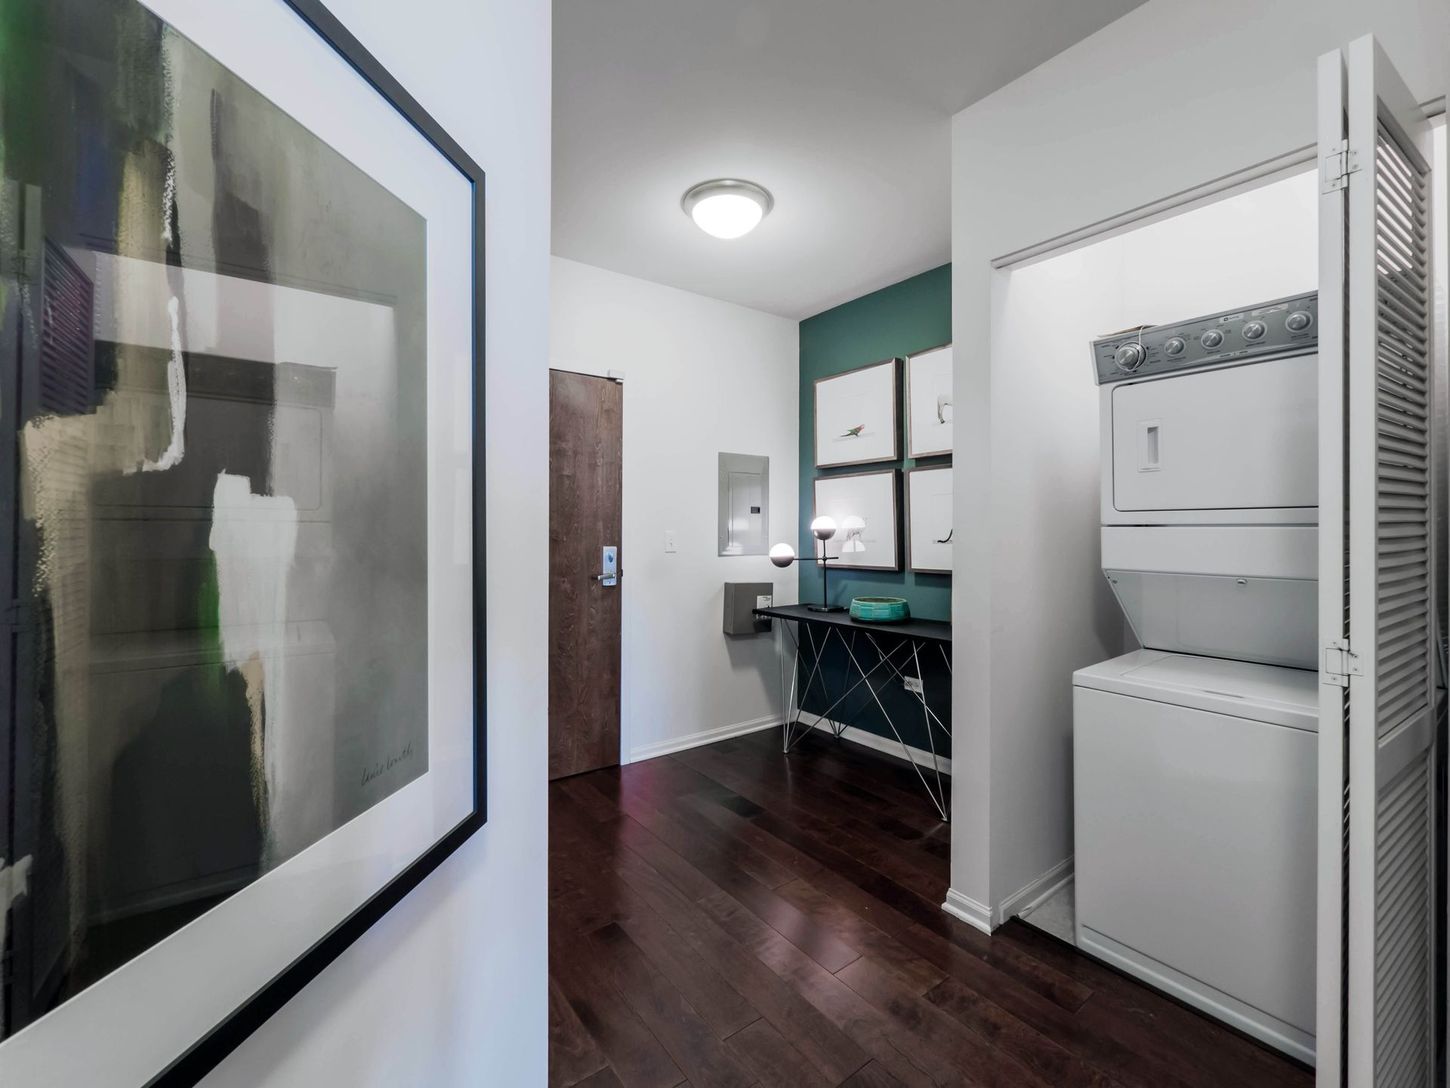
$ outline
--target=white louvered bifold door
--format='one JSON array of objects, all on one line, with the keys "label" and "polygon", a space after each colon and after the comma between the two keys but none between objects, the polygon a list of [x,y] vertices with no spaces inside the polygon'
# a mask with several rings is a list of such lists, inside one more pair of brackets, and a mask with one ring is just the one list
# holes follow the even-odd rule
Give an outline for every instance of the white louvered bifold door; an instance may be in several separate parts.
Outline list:
[{"label": "white louvered bifold door", "polygon": [[[1432,618],[1431,447],[1430,127],[1373,38],[1363,38],[1321,61],[1321,401],[1330,400],[1321,418],[1321,626],[1325,649],[1321,711],[1321,831],[1319,1040],[1320,1084],[1360,1088],[1429,1088],[1433,1062],[1433,761],[1435,673]],[[1347,143],[1333,144],[1335,131],[1347,134]]]}]

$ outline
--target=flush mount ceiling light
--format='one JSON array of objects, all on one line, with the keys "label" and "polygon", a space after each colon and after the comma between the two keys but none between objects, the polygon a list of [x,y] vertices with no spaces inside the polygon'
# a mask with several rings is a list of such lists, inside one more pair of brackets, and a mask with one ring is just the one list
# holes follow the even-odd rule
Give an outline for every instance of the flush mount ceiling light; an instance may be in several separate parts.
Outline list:
[{"label": "flush mount ceiling light", "polygon": [[681,201],[682,208],[703,231],[719,239],[734,239],[750,233],[773,208],[773,197],[766,189],[751,182],[735,179],[716,179],[700,183],[687,190]]}]

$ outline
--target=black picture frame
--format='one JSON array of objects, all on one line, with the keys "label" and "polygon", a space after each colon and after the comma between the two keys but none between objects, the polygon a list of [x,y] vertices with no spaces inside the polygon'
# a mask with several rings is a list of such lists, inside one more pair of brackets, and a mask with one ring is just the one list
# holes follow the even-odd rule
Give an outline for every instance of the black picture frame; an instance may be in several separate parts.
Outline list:
[{"label": "black picture frame", "polygon": [[486,586],[484,580],[486,540],[485,475],[485,172],[321,0],[284,0],[287,5],[470,183],[473,195],[473,238],[472,527],[474,675],[474,810],[428,850],[278,974],[147,1083],[147,1088],[187,1088],[202,1079],[405,897],[487,822]]}]

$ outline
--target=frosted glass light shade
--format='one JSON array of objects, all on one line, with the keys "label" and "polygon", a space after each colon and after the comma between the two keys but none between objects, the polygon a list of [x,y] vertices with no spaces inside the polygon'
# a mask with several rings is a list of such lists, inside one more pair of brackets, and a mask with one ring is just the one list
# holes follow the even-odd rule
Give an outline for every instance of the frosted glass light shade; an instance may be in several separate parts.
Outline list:
[{"label": "frosted glass light shade", "polygon": [[741,237],[753,230],[773,207],[773,199],[767,190],[753,183],[735,179],[718,179],[697,184],[685,193],[681,203],[683,209],[701,229],[714,237],[727,240]]},{"label": "frosted glass light shade", "polygon": [[788,543],[782,542],[774,545],[770,550],[769,555],[772,562],[779,567],[789,566],[796,558],[794,548]]},{"label": "frosted glass light shade", "polygon": [[811,530],[816,538],[823,541],[831,539],[837,531],[837,525],[833,518],[825,515],[815,518],[811,524]]}]

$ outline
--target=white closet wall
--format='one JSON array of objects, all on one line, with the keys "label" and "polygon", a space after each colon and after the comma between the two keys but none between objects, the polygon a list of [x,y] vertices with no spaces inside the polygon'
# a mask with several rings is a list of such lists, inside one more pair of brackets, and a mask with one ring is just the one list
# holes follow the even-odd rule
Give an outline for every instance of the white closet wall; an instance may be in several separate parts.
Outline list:
[{"label": "white closet wall", "polygon": [[1313,289],[1317,278],[1317,191],[1314,174],[1301,174],[1074,251],[993,276],[992,358],[1010,361],[993,386],[1002,403],[992,441],[994,525],[999,529],[993,568],[1007,596],[994,621],[994,652],[1002,657],[993,698],[991,845],[993,885],[1004,890],[1008,910],[1016,893],[1072,855],[1072,671],[1123,652],[1126,636],[1124,619],[1101,574],[1099,540],[1099,395],[1088,350],[1091,339],[1132,325],[1164,323]]}]

